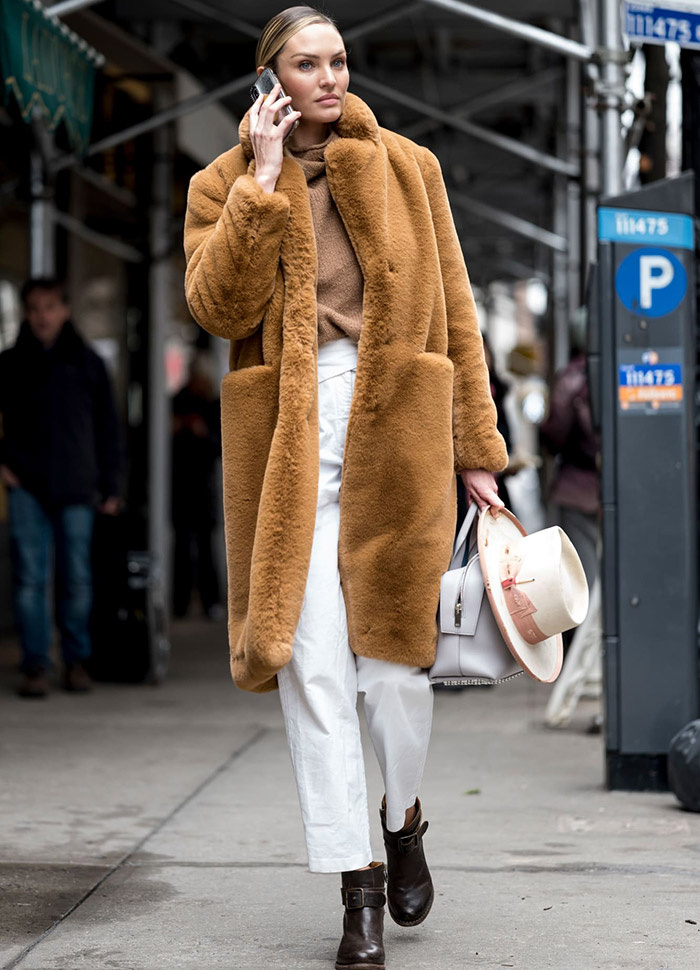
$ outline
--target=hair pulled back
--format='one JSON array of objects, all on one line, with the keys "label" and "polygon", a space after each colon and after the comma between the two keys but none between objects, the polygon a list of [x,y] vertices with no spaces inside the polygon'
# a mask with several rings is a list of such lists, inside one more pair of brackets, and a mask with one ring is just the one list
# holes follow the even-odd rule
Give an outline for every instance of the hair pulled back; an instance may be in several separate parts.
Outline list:
[{"label": "hair pulled back", "polygon": [[337,24],[329,15],[309,5],[300,5],[287,8],[278,13],[266,24],[261,33],[256,50],[256,67],[262,66],[270,67],[274,70],[276,66],[276,59],[290,38],[300,30],[312,24],[329,24],[337,30]]}]

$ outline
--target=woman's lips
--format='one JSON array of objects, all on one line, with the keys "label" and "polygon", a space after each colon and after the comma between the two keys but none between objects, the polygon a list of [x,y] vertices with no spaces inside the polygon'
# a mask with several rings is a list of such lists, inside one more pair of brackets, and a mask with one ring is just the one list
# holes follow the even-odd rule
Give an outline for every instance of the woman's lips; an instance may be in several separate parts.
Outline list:
[{"label": "woman's lips", "polygon": [[339,97],[336,95],[330,95],[317,99],[317,103],[328,104],[335,103],[339,101]]}]

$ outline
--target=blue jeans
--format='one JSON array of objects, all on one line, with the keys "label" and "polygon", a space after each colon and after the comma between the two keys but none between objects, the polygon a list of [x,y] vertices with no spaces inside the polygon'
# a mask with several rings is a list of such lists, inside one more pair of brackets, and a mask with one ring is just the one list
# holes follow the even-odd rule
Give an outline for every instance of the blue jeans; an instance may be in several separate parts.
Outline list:
[{"label": "blue jeans", "polygon": [[52,628],[49,602],[52,550],[53,544],[56,579],[56,619],[61,638],[61,654],[66,664],[84,661],[91,653],[89,622],[92,603],[92,583],[91,550],[95,509],[86,505],[71,505],[50,512],[29,492],[21,488],[14,488],[9,491],[9,512],[14,611],[22,648],[22,671],[29,672],[40,668],[49,669]]}]

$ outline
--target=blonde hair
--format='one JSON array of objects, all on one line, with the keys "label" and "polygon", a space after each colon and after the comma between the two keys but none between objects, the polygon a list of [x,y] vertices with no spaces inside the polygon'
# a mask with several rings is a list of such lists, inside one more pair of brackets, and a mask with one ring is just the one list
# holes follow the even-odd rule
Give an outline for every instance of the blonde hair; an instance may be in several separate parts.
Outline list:
[{"label": "blonde hair", "polygon": [[330,16],[315,8],[307,5],[301,5],[284,9],[276,15],[266,24],[261,33],[256,50],[256,67],[262,66],[276,68],[276,59],[290,38],[300,30],[312,24],[328,24],[338,30],[337,24]]}]

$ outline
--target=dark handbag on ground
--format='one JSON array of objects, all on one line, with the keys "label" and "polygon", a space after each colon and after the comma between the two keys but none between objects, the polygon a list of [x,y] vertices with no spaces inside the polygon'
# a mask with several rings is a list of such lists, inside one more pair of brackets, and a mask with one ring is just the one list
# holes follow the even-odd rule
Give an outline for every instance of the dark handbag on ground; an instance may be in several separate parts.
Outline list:
[{"label": "dark handbag on ground", "polygon": [[480,562],[477,540],[478,508],[473,501],[468,510],[456,540],[450,569],[442,575],[438,620],[438,637],[435,663],[428,672],[431,683],[453,686],[496,684],[516,677],[523,671],[506,644],[492,611],[489,599],[486,593]]}]

